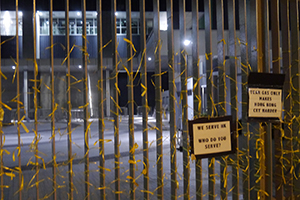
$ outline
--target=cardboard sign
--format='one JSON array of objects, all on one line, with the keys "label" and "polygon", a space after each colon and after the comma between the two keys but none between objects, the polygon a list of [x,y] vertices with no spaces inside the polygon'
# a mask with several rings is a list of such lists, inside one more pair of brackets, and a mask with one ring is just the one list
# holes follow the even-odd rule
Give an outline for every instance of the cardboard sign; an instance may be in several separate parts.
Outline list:
[{"label": "cardboard sign", "polygon": [[248,115],[249,117],[266,118],[279,118],[280,120],[282,113],[282,90],[280,89],[257,88],[249,88],[248,92],[249,98]]},{"label": "cardboard sign", "polygon": [[231,116],[225,116],[227,117],[209,118],[211,119],[206,118],[202,118],[190,121],[189,122],[190,140],[190,144],[192,148],[192,153],[198,158],[210,157],[214,156],[227,154],[232,153],[235,149],[232,141],[231,120]]},{"label": "cardboard sign", "polygon": [[277,122],[281,120],[282,116],[282,100],[283,86],[285,78],[285,74],[266,73],[250,72],[248,79],[248,120],[264,121],[273,122]]}]

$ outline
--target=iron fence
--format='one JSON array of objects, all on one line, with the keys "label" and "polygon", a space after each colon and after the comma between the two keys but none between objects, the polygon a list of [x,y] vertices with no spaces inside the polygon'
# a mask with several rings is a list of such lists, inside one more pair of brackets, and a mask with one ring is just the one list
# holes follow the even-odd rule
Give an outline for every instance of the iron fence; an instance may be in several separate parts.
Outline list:
[{"label": "iron fence", "polygon": [[[299,199],[299,144],[298,140],[299,118],[299,8],[297,0],[252,1],[240,0],[216,1],[204,0],[203,11],[199,11],[199,0],[192,0],[191,12],[186,10],[186,0],[179,0],[179,12],[174,12],[174,1],[166,0],[166,13],[167,33],[161,30],[162,17],[159,0],[153,0],[153,31],[147,37],[145,0],[139,0],[139,53],[132,40],[132,0],[126,0],[126,37],[121,42],[117,36],[117,0],[111,1],[110,25],[103,18],[102,0],[97,0],[97,55],[95,72],[89,71],[89,53],[87,34],[86,0],[81,0],[82,34],[82,43],[80,47],[71,44],[69,28],[65,28],[65,57],[61,64],[66,70],[63,78],[56,74],[57,70],[54,65],[53,0],[50,0],[49,21],[50,38],[49,45],[49,82],[44,82],[39,78],[41,73],[36,51],[38,38],[36,33],[37,21],[36,1],[33,0],[33,28],[32,32],[33,40],[33,54],[32,61],[33,77],[30,81],[33,101],[30,109],[26,107],[20,86],[24,77],[20,75],[19,32],[17,22],[15,39],[16,51],[14,59],[15,71],[12,85],[16,81],[15,97],[10,102],[15,103],[10,106],[2,101],[8,86],[2,83],[6,77],[4,72],[0,75],[1,99],[0,110],[9,115],[16,123],[0,127],[0,144],[1,150],[0,177],[1,199],[176,199]],[[189,107],[193,107],[193,118],[204,116],[212,117],[232,115],[237,138],[237,152],[233,155],[196,160],[190,153],[190,146],[188,134]],[[247,122],[247,78],[250,72],[268,72],[285,74],[284,97],[284,115],[280,123]],[[82,59],[80,63],[82,79],[77,79],[71,65],[73,48],[81,50]],[[127,81],[126,85],[127,101],[125,107],[119,99],[121,83],[118,75],[125,70]],[[150,93],[148,54],[154,55],[154,92]],[[162,75],[168,73],[168,108],[162,101]],[[64,80],[59,87],[64,88],[65,101],[60,105],[57,100],[56,77]],[[40,89],[43,83],[51,98],[50,108],[40,108],[42,96],[47,94]],[[150,108],[149,101],[154,94],[155,126],[149,118]],[[70,27],[69,6],[71,1],[65,0],[65,27]],[[182,132],[182,153],[176,149],[178,125]],[[118,43],[126,43],[127,58],[121,58],[118,51]],[[83,104],[74,106],[74,87],[80,92]],[[191,105],[188,100],[190,95],[187,83],[190,77],[193,81],[193,100]],[[108,46],[112,47],[109,54],[112,62],[106,62],[102,51]],[[102,34],[110,28],[110,41],[104,45]],[[97,87],[96,104],[91,103],[92,87]],[[136,86],[135,79],[140,79],[138,83],[141,103],[137,105]],[[192,41],[190,48],[178,40],[188,38],[188,34]],[[15,17],[18,22],[19,13],[18,0],[16,0]],[[150,36],[154,42],[154,48],[147,49]],[[204,30],[200,30],[199,24],[204,18]],[[81,118],[84,122],[74,122],[74,118]],[[167,71],[162,71],[162,65],[168,65]],[[96,73],[97,79],[93,82],[91,76]],[[134,67],[136,58],[138,58],[138,68]],[[163,63],[163,56],[167,56],[167,63]],[[217,59],[217,66],[213,63],[215,55]],[[6,114],[1,114],[3,123]],[[135,108],[142,119],[135,114]],[[121,117],[125,112],[128,118]],[[50,126],[51,131],[43,128]],[[166,110],[168,117],[163,117]],[[1,45],[10,41],[2,41]],[[187,12],[191,13],[189,19]],[[206,59],[201,60],[201,55]]]}]

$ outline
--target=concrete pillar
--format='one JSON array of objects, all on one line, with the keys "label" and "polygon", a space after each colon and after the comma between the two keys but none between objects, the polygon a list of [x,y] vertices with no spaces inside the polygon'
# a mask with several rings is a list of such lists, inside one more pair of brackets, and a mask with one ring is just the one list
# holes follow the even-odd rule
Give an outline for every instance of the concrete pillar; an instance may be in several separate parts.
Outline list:
[{"label": "concrete pillar", "polygon": [[66,90],[67,92],[66,79],[66,74],[62,72],[59,72],[55,73],[55,103],[59,104],[58,105],[58,109],[56,112],[56,120],[64,119],[64,114],[61,108],[67,109],[67,97]]},{"label": "concrete pillar", "polygon": [[36,18],[36,58],[39,59],[40,59],[40,17],[37,13]]},{"label": "concrete pillar", "polygon": [[[51,78],[50,73],[45,72],[41,72],[40,76],[41,78],[42,84],[41,82],[40,96],[40,100],[41,110],[43,114],[43,117],[47,117],[51,112],[51,99],[52,99],[51,95],[51,91],[48,88],[50,88],[51,88],[50,82]],[[46,85],[47,86],[49,87],[47,88]]]},{"label": "concrete pillar", "polygon": [[[30,10],[24,11],[23,12],[23,19],[22,28],[23,32],[22,39],[23,45],[22,45],[26,50],[23,51],[23,58],[26,59],[33,59],[34,51],[34,45],[33,40],[34,42],[33,33],[33,11],[29,9]],[[24,84],[23,90],[24,96],[24,106],[25,116],[28,121],[29,119],[29,99],[28,80],[28,75],[27,66],[25,66],[24,69],[24,80],[23,78]]]},{"label": "concrete pillar", "polygon": [[24,105],[25,119],[28,120],[29,120],[28,115],[29,110],[28,105],[28,74],[27,67],[24,67],[24,72],[23,70],[24,75],[22,76],[24,76],[23,81],[23,95],[24,93],[23,97],[24,97],[23,101]]}]

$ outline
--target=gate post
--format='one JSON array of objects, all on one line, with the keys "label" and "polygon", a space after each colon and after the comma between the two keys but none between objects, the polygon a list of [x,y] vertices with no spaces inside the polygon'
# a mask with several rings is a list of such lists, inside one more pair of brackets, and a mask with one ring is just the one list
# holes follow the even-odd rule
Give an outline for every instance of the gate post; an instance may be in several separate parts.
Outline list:
[{"label": "gate post", "polygon": [[[291,92],[292,100],[292,116],[298,118],[299,116],[299,108],[300,110],[299,103],[300,99],[299,94],[300,83],[299,72],[299,57],[300,59],[299,50],[299,9],[298,11],[299,1],[297,0],[290,0],[290,23],[291,27],[290,31],[291,39],[291,73],[294,77],[291,77],[291,81],[293,89]],[[299,134],[299,121],[294,119],[292,122],[292,145],[293,147],[292,152],[292,156],[290,162],[292,162],[291,169],[290,171],[287,171],[287,173],[291,173],[291,175],[297,174],[293,181],[293,190],[292,197],[297,197],[300,193],[300,187],[299,172],[300,171],[296,172],[296,165],[299,165],[298,161],[299,157],[299,153],[295,152],[299,150],[299,144],[298,140]]]},{"label": "gate post", "polygon": [[[285,75],[284,92],[284,103],[285,115],[284,132],[286,137],[286,141],[284,145],[284,151],[288,152],[285,157],[289,162],[285,162],[286,159],[280,160],[284,165],[287,169],[291,169],[293,165],[293,160],[292,162],[293,157],[292,126],[291,127],[293,117],[291,112],[292,108],[291,85],[291,69],[290,64],[291,66],[290,47],[290,40],[291,42],[290,35],[289,6],[289,0],[280,0],[281,18],[281,25],[282,47],[282,60],[283,70]],[[288,199],[293,196],[293,173],[286,173],[284,177],[286,181],[284,186],[285,196]],[[276,167],[275,172],[275,188],[277,188],[277,183],[276,178],[278,178]],[[276,198],[277,197],[281,198],[282,194],[276,194]],[[283,170],[279,173],[282,175],[284,171]]]}]

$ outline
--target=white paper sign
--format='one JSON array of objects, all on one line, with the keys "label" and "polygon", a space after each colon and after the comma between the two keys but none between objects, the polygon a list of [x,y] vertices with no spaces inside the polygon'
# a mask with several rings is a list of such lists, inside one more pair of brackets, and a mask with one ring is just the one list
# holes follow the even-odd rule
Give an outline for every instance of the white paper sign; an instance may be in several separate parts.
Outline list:
[{"label": "white paper sign", "polygon": [[274,118],[281,118],[282,110],[282,90],[280,89],[274,89],[254,88],[249,88],[248,92],[249,98],[249,109],[248,111],[249,117]]},{"label": "white paper sign", "polygon": [[201,123],[197,124],[193,124],[193,130],[194,154],[197,155],[202,155],[216,153],[220,153],[224,152],[231,151],[231,144],[230,125],[230,121],[221,121],[219,122]]}]

